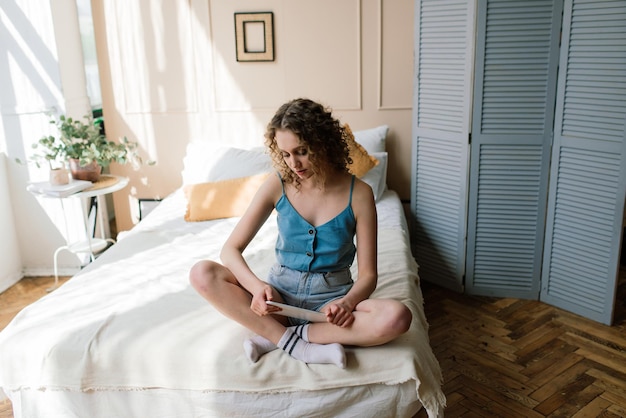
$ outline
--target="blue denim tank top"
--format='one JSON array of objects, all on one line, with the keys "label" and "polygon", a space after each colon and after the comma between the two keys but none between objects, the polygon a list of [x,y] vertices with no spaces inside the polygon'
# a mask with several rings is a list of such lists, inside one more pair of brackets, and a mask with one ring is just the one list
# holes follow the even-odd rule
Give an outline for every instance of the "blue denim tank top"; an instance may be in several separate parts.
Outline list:
[{"label": "blue denim tank top", "polygon": [[283,193],[276,205],[278,229],[278,237],[275,251],[278,263],[295,270],[323,273],[341,270],[350,267],[354,260],[356,252],[354,237],[356,230],[356,221],[351,207],[352,195],[355,179],[353,175],[350,190],[348,206],[334,218],[322,225],[315,227],[309,223],[295,210],[285,194],[283,183]]}]

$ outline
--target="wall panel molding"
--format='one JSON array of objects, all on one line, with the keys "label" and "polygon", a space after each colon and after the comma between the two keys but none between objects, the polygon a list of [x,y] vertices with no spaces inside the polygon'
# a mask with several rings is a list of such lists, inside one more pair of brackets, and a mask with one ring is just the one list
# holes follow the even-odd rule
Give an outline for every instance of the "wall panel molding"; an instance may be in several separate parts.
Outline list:
[{"label": "wall panel molding", "polygon": [[[413,42],[413,23],[414,7],[413,2],[399,2],[395,0],[378,0],[378,25],[377,29],[378,39],[377,53],[378,52],[377,96],[379,110],[412,110]],[[408,23],[404,24],[399,19],[406,19]]]},{"label": "wall panel molding", "polygon": [[[296,97],[310,97],[329,104],[337,111],[358,111],[363,109],[363,84],[362,80],[364,47],[375,48],[375,45],[363,46],[363,19],[362,0],[343,1],[321,0],[314,3],[302,1],[283,2],[271,1],[257,8],[245,8],[246,12],[274,12],[274,34],[275,60],[271,62],[236,62],[235,50],[234,13],[244,10],[235,3],[210,0],[209,5],[210,35],[212,39],[212,65],[214,78],[211,88],[212,103],[215,113],[271,112],[286,101]],[[222,36],[215,37],[216,32]]]},{"label": "wall panel molding", "polygon": [[[107,13],[109,31],[109,51],[113,73],[112,80],[115,94],[120,97],[118,103],[123,104],[122,114],[159,114],[198,112],[197,79],[193,56],[194,47],[193,26],[191,10],[186,0],[163,1],[131,3],[119,1],[105,2],[109,9]],[[143,36],[146,32],[154,36]],[[180,82],[171,82],[176,78]]]}]

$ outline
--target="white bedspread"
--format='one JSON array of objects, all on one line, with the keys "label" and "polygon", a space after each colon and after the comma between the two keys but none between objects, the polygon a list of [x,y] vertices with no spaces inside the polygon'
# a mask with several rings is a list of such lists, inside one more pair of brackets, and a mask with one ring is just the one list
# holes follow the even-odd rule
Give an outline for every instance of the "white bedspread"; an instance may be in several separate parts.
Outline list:
[{"label": "white bedspread", "polygon": [[[163,388],[180,390],[223,391],[267,393],[316,390],[381,383],[391,385],[410,381],[415,383],[416,394],[431,416],[437,416],[446,402],[440,389],[441,377],[439,366],[430,348],[415,263],[411,256],[403,224],[385,227],[382,219],[379,231],[379,285],[373,296],[397,298],[407,304],[415,316],[410,331],[393,342],[380,347],[347,349],[347,368],[343,370],[331,365],[310,365],[294,360],[278,349],[266,355],[258,362],[252,365],[243,354],[242,343],[250,332],[219,314],[188,285],[188,271],[196,261],[205,258],[217,259],[220,248],[237,220],[186,224],[163,209],[161,213],[126,235],[111,249],[60,288],[22,311],[0,335],[0,385],[6,392],[23,389],[85,391]],[[263,278],[274,260],[275,219],[271,218],[246,251],[247,261]]]}]

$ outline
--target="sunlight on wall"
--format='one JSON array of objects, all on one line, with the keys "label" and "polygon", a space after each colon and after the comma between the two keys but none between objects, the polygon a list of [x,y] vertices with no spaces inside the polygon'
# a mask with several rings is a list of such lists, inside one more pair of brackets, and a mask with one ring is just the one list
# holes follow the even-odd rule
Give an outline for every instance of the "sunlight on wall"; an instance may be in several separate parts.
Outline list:
[{"label": "sunlight on wall", "polygon": [[[58,199],[39,198],[26,191],[28,182],[47,181],[49,168],[44,163],[40,169],[34,164],[17,164],[16,158],[25,163],[33,153],[32,145],[45,135],[57,134],[56,129],[49,122],[51,114],[64,113],[68,105],[77,110],[87,98],[82,77],[74,76],[73,70],[83,74],[83,67],[76,69],[69,68],[70,72],[68,79],[74,81],[75,85],[62,84],[61,80],[64,69],[60,62],[57,44],[66,46],[62,51],[66,57],[74,53],[62,37],[72,33],[72,25],[76,25],[76,34],[78,23],[70,19],[62,23],[63,28],[55,27],[55,18],[76,15],[75,10],[66,9],[77,7],[73,1],[53,2],[18,1],[0,2],[0,26],[3,30],[0,35],[0,94],[2,117],[2,132],[0,138],[6,142],[8,176],[11,180],[9,200],[15,209],[12,220],[17,231],[17,241],[11,244],[20,252],[26,275],[51,274],[52,256],[55,249],[69,241],[79,240],[85,237],[80,204],[77,200],[68,201],[63,209]],[[60,263],[75,272],[80,263],[73,255],[64,255]]]},{"label": "sunlight on wall", "polygon": [[16,231],[13,224],[13,210],[10,203],[10,196],[9,185],[6,167],[6,155],[0,151],[0,230],[2,230],[2,240],[0,240],[0,293],[18,280],[21,276],[22,262],[18,246],[16,245],[17,239]]},{"label": "sunlight on wall", "polygon": [[[270,0],[260,5],[250,1],[194,0],[157,0],[149,2],[128,2],[121,0],[93,0],[94,19],[101,30],[95,37],[104,46],[99,49],[107,133],[112,139],[125,135],[139,143],[158,164],[154,167],[143,167],[139,174],[126,167],[113,167],[113,173],[130,177],[130,186],[114,195],[116,222],[120,232],[129,229],[135,224],[131,211],[140,198],[164,197],[180,187],[186,145],[192,141],[218,142],[241,148],[262,146],[265,126],[280,104],[297,97],[309,97],[330,106],[341,118],[358,129],[365,129],[384,124],[390,125],[390,182],[397,184],[403,198],[408,193],[410,180],[411,117],[412,49],[412,2],[378,2],[319,0],[315,2]],[[236,57],[235,12],[273,12],[275,61],[263,62],[239,62]],[[395,49],[383,54],[382,46]],[[400,65],[405,71],[394,71]]]},{"label": "sunlight on wall", "polygon": [[79,19],[79,25],[81,37],[81,42],[86,76],[88,96],[92,109],[100,109],[102,106],[102,97],[101,92],[94,31],[93,23],[90,0],[76,0]]},{"label": "sunlight on wall", "polygon": [[57,71],[50,66],[56,63],[56,53],[51,49],[55,47],[54,40],[54,32],[50,23],[45,21],[49,16],[50,11],[45,4],[36,5],[32,2],[21,2],[20,7],[13,2],[1,2],[0,7],[0,19],[6,33],[2,37],[2,51],[0,51],[6,66],[3,77],[10,74],[10,78],[4,78],[1,85],[10,82],[11,86],[2,89],[3,96],[2,102],[3,106],[13,105],[16,114],[23,111],[32,112],[49,110],[48,103],[64,102]]}]

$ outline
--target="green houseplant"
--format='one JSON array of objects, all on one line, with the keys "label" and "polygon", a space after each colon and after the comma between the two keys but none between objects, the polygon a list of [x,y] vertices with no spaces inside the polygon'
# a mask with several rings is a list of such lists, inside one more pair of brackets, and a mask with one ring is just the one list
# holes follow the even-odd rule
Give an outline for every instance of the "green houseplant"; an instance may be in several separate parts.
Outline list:
[{"label": "green houseplant", "polygon": [[114,162],[121,164],[131,163],[135,167],[139,167],[143,162],[138,153],[138,144],[124,137],[118,142],[108,140],[90,116],[85,116],[83,120],[78,120],[62,115],[57,119],[52,119],[50,123],[55,124],[58,131],[58,136],[51,135],[42,137],[33,146],[35,153],[31,158],[38,166],[43,161],[47,161],[52,169],[59,166],[64,167],[69,166],[73,178],[97,182],[102,169]]}]

